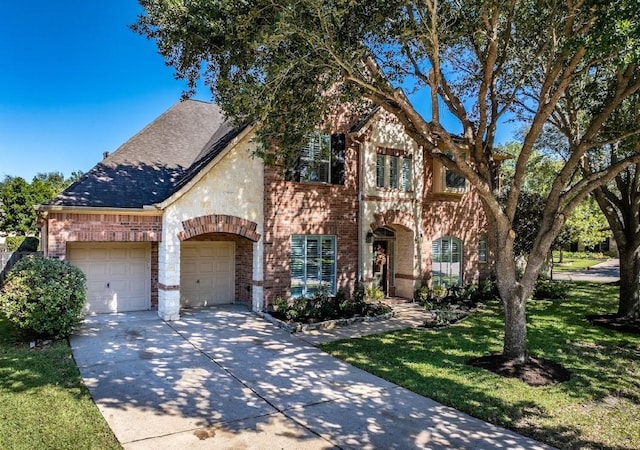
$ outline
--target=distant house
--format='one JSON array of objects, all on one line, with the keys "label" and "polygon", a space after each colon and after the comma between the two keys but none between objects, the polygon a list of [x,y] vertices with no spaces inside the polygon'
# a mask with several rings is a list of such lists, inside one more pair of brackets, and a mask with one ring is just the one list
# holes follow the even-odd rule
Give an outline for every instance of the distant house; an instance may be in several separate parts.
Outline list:
[{"label": "distant house", "polygon": [[329,135],[318,132],[311,135],[294,169],[285,172],[251,156],[257,147],[252,126],[234,128],[215,104],[189,100],[177,103],[97,165],[53,201],[37,206],[41,220],[42,248],[48,256],[68,260],[81,267],[88,276],[87,312],[96,313],[156,309],[164,320],[178,319],[181,308],[241,302],[259,311],[277,296],[309,296],[323,284],[334,294],[339,290],[352,291],[359,282],[378,284],[388,296],[410,297],[421,284],[460,284],[474,281],[490,272],[490,254],[485,234],[486,224],[477,194],[469,187],[465,179],[441,166],[404,133],[402,126],[379,109],[353,125]]}]

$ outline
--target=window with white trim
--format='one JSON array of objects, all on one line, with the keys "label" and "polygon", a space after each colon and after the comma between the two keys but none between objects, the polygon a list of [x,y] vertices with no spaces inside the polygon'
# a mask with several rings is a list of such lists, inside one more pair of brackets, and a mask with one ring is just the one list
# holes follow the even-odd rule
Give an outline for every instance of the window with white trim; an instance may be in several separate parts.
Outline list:
[{"label": "window with white trim", "polygon": [[291,240],[291,297],[310,297],[323,286],[327,287],[333,296],[336,292],[336,237],[331,235],[292,235]]},{"label": "window with white trim", "polygon": [[481,238],[478,243],[478,261],[481,263],[486,263],[487,261],[488,256],[487,249],[487,242],[486,238]]},{"label": "window with white trim", "polygon": [[462,254],[463,248],[462,243],[459,239],[448,236],[432,241],[432,280],[433,286],[441,285],[446,287],[453,286],[461,286],[463,281],[462,270]]},{"label": "window with white trim", "polygon": [[376,187],[382,189],[386,188],[396,190],[412,191],[412,158],[408,156],[399,157],[401,156],[386,155],[380,152],[376,156]]}]

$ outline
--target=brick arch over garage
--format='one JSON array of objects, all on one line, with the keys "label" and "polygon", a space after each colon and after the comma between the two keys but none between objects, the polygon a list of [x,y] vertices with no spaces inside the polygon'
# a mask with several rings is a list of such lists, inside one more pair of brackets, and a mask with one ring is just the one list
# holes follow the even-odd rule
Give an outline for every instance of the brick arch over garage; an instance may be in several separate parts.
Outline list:
[{"label": "brick arch over garage", "polygon": [[260,238],[260,234],[257,231],[257,223],[236,216],[215,214],[213,215],[202,216],[186,220],[182,222],[184,231],[178,233],[178,237],[182,241],[201,235],[211,233],[226,233],[235,234],[246,238],[253,242],[257,242]]},{"label": "brick arch over garage", "polygon": [[407,231],[415,231],[415,225],[413,215],[404,211],[396,209],[397,210],[391,210],[376,214],[374,216],[375,221],[370,224],[371,231],[374,231],[382,227],[391,225],[403,227]]}]

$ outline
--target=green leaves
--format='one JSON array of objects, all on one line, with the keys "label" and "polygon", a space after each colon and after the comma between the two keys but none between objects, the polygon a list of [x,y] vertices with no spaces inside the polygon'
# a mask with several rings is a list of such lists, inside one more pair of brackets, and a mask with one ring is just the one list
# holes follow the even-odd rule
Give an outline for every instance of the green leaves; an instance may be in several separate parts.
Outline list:
[{"label": "green leaves", "polygon": [[7,176],[0,184],[0,231],[24,234],[37,232],[36,215],[34,206],[52,199],[81,176],[81,172],[74,172],[69,179],[65,179],[62,173],[54,172],[36,174],[31,183],[27,183],[23,178]]},{"label": "green leaves", "polygon": [[86,297],[86,278],[80,269],[66,262],[33,255],[20,260],[9,272],[0,295],[0,312],[17,328],[29,334],[38,336],[67,337],[80,322]]}]

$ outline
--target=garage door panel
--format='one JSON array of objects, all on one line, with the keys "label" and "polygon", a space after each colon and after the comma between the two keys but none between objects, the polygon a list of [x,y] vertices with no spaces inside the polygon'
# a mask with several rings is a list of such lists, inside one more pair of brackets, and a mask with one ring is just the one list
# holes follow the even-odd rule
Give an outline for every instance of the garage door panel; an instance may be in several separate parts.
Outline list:
[{"label": "garage door panel", "polygon": [[134,311],[149,309],[150,297],[150,245],[142,243],[70,243],[68,250],[69,261],[80,267],[87,277],[87,298],[86,311],[93,313]]},{"label": "garage door panel", "polygon": [[199,241],[197,242],[186,242],[182,244],[181,253],[181,303],[186,306],[203,306],[232,303],[235,301],[235,242],[213,242]]}]

